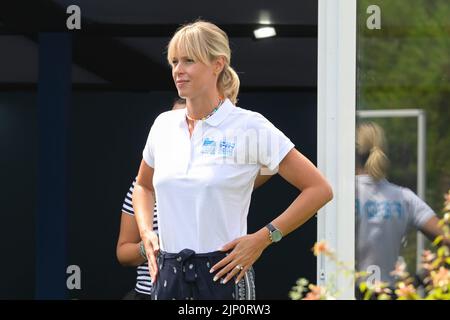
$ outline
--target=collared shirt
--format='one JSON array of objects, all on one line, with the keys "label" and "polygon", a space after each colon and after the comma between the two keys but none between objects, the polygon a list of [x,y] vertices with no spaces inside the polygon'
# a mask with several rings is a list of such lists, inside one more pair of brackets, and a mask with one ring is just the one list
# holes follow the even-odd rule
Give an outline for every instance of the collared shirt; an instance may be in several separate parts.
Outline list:
[{"label": "collared shirt", "polygon": [[247,216],[255,178],[262,167],[266,167],[273,172],[285,156],[295,145],[278,129],[260,114],[234,106],[227,98],[220,108],[209,118],[203,121],[198,121],[190,137],[184,109],[165,112],[158,116],[151,129],[143,153],[143,159],[154,171],[153,184],[158,205],[158,212],[160,243],[161,250],[175,253],[187,248],[199,253],[203,253],[215,251],[236,238],[247,234]]}]

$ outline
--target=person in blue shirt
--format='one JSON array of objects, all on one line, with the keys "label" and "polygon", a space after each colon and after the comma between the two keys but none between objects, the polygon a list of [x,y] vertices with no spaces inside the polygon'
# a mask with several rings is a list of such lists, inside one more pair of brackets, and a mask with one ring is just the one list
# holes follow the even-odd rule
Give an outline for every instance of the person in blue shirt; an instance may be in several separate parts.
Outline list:
[{"label": "person in blue shirt", "polygon": [[402,239],[410,227],[420,230],[431,240],[443,233],[438,224],[439,220],[432,209],[410,189],[393,184],[386,179],[388,172],[389,160],[386,154],[386,140],[384,130],[374,122],[363,122],[357,127],[356,136],[356,235],[356,270],[369,273],[365,280],[369,280],[373,285],[375,281],[387,282],[392,288],[396,282],[391,272],[395,269],[401,247]]}]

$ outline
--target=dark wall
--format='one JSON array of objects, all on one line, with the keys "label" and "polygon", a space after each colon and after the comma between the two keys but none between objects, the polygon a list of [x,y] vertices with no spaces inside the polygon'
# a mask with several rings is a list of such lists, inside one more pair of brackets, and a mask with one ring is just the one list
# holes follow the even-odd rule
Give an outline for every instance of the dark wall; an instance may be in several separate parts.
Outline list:
[{"label": "dark wall", "polygon": [[[288,299],[288,293],[298,278],[304,277],[312,281],[316,280],[316,260],[310,250],[316,240],[316,218],[312,218],[310,221],[275,245],[269,246],[255,265],[257,293],[257,299]],[[240,101],[242,106],[259,112],[264,115],[293,141],[297,149],[316,164],[317,138],[317,109],[316,92],[290,93],[279,93],[264,93],[242,94]],[[254,192],[250,209],[248,232],[254,232],[272,220],[286,209],[298,194],[297,190],[277,175],[269,180],[266,184]]]},{"label": "dark wall", "polygon": [[[69,293],[69,298],[84,299],[95,299],[120,298],[134,286],[135,269],[120,266],[115,256],[115,249],[119,228],[122,201],[133,178],[137,172],[148,131],[155,117],[171,105],[173,97],[172,92],[134,93],[92,92],[88,93],[74,92],[69,122],[68,163],[68,265],[78,265],[81,270],[81,290],[74,290]],[[37,141],[36,136],[36,97],[34,93],[0,93],[0,164],[2,205],[2,216],[0,246],[4,259],[0,267],[0,298],[33,298],[35,277],[34,226],[35,226]],[[300,276],[315,280],[316,261],[310,250],[316,238],[316,221],[313,219],[302,228],[266,250],[255,266],[256,274],[257,295],[259,299],[287,299],[289,290]],[[260,112],[290,137],[298,149],[315,162],[316,148],[316,92],[290,92],[262,93],[242,93],[238,104],[242,107]],[[276,175],[264,186],[254,192],[249,215],[248,231],[253,233],[283,211],[296,196],[296,190]]]},{"label": "dark wall", "polygon": [[35,221],[37,166],[37,129],[36,112],[37,94],[32,92],[14,92],[6,93],[2,92],[0,96],[0,193],[1,200],[0,245],[1,258],[0,271],[0,299],[30,299],[34,298],[35,270]]},{"label": "dark wall", "polygon": [[174,95],[167,93],[148,94],[142,93],[74,93],[73,95],[69,149],[69,179],[70,183],[69,198],[69,263],[80,266],[82,273],[82,289],[71,291],[72,297],[81,299],[90,298],[120,298],[134,287],[135,268],[123,268],[117,261],[115,251],[120,222],[122,202],[130,185],[138,170],[147,136],[154,119],[158,114],[169,109]]}]

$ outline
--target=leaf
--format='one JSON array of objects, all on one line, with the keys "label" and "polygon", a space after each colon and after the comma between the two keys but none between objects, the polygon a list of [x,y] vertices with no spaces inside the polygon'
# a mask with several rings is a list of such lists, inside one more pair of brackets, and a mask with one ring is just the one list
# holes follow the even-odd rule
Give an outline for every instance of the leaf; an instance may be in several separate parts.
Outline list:
[{"label": "leaf", "polygon": [[432,267],[432,269],[437,269],[437,267],[441,264],[442,260],[441,258],[436,258],[431,265]]},{"label": "leaf", "polygon": [[366,282],[361,282],[359,286],[360,293],[361,292],[365,292],[367,290],[367,286]]},{"label": "leaf", "polygon": [[298,279],[296,283],[297,283],[298,286],[305,287],[309,284],[309,281],[308,280],[304,278],[299,278],[301,279]]},{"label": "leaf", "polygon": [[371,290],[367,290],[365,294],[363,299],[365,300],[369,300],[371,298],[372,292]]},{"label": "leaf", "polygon": [[297,292],[293,292],[293,291],[289,293],[290,298],[293,300],[300,300],[302,297],[302,295]]},{"label": "leaf", "polygon": [[448,256],[448,248],[445,246],[441,246],[443,247],[438,248],[437,253],[439,258],[445,257]]},{"label": "leaf", "polygon": [[443,240],[443,236],[441,235],[439,235],[439,236],[435,238],[432,244],[435,246],[436,246]]}]

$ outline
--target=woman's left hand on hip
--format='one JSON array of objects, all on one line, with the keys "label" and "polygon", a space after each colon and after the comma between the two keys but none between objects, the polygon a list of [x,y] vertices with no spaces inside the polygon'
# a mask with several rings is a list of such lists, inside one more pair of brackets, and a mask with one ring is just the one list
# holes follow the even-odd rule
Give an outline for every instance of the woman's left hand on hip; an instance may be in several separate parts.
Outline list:
[{"label": "woman's left hand on hip", "polygon": [[267,242],[263,241],[257,234],[250,234],[236,239],[228,243],[221,248],[221,251],[226,252],[232,250],[228,255],[212,267],[210,271],[212,273],[218,271],[214,278],[214,282],[225,276],[222,282],[224,284],[237,275],[235,282],[238,283],[260,256],[265,248],[267,247]]}]

